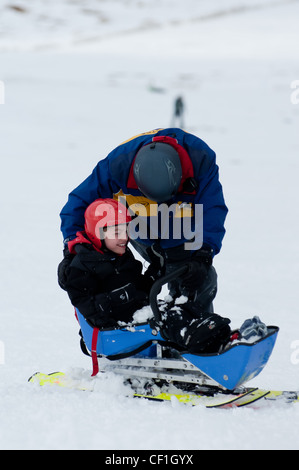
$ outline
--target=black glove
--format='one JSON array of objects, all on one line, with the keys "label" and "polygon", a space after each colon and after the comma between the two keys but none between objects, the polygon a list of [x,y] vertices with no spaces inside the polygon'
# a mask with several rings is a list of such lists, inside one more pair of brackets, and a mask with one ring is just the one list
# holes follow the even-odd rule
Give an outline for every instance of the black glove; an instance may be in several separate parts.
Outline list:
[{"label": "black glove", "polygon": [[111,317],[112,312],[111,309],[111,300],[107,294],[97,294],[94,299],[95,303],[96,313],[94,313],[85,317],[87,321],[92,327],[103,328],[114,328],[118,326],[117,321]]},{"label": "black glove", "polygon": [[[148,300],[145,293],[136,289],[132,283],[128,283],[128,284],[112,291],[108,293],[97,294],[94,298],[94,303],[96,312],[89,315],[85,315],[86,319],[91,326],[101,328],[115,328],[119,326],[115,318],[122,317],[122,321],[126,321],[125,318],[127,309],[134,310],[136,305],[136,310],[147,304]],[[78,307],[80,311],[80,306],[78,306]]]},{"label": "black glove", "polygon": [[185,288],[191,293],[197,290],[205,280],[207,278],[209,269],[212,264],[212,250],[208,248],[203,248],[197,251],[193,256],[191,260],[186,263],[188,267],[187,273],[183,275],[183,279],[181,285]]},{"label": "black glove", "polygon": [[147,248],[147,254],[150,260],[150,264],[148,268],[144,274],[144,276],[154,282],[158,279],[165,274],[165,254],[163,249],[156,243]]},{"label": "black glove", "polygon": [[61,288],[65,290],[66,290],[66,285],[69,267],[74,257],[74,255],[70,253],[67,246],[66,246],[63,251],[64,258],[63,259],[58,266],[58,273],[57,271],[58,277],[58,283]]}]

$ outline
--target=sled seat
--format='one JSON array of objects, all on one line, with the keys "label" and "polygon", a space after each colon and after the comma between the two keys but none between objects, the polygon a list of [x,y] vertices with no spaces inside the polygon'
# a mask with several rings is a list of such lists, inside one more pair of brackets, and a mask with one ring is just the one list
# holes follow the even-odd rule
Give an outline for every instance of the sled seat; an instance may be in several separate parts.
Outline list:
[{"label": "sled seat", "polygon": [[97,334],[97,339],[94,341],[97,345],[96,350],[97,356],[103,356],[111,360],[115,360],[134,355],[141,351],[147,350],[151,346],[153,342],[162,342],[166,343],[158,331],[152,329],[148,323],[144,323],[126,327],[114,329],[103,329],[101,330],[92,328],[76,307],[76,316],[80,326],[83,339],[86,346],[89,351],[93,351],[93,340],[94,335]]}]

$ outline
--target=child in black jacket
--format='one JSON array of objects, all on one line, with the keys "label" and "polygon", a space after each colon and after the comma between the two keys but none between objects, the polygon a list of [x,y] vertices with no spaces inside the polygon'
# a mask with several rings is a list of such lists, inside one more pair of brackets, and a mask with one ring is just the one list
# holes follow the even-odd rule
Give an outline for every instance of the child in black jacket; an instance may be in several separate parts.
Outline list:
[{"label": "child in black jacket", "polygon": [[127,245],[129,240],[127,230],[127,226],[131,218],[125,206],[112,199],[100,199],[93,202],[87,209],[85,213],[85,232],[77,232],[77,237],[68,244],[68,248],[73,258],[68,268],[66,279],[63,287],[67,292],[72,303],[86,319],[91,326],[99,328],[109,328],[118,327],[120,322],[128,323],[132,321],[134,313],[148,303],[148,294],[154,280],[152,267],[142,276],[142,263],[135,259]]}]

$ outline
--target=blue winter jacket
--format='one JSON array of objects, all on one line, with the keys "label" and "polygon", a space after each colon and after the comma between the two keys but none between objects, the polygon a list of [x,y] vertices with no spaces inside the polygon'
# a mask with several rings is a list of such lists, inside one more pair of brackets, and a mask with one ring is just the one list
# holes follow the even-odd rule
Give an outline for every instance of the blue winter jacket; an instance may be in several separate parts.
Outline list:
[{"label": "blue winter jacket", "polygon": [[[136,136],[118,146],[105,158],[98,163],[90,175],[75,189],[69,195],[68,200],[60,213],[61,221],[61,228],[65,241],[75,238],[77,231],[84,231],[84,212],[90,203],[99,198],[120,198],[122,203],[124,197],[129,208],[144,220],[148,228],[142,230],[135,225],[135,238],[145,245],[149,245],[158,240],[163,249],[181,245],[186,241],[192,239],[188,230],[182,229],[182,224],[189,218],[191,235],[196,236],[196,231],[203,233],[198,235],[203,244],[210,246],[215,254],[219,253],[225,232],[224,223],[228,209],[225,204],[221,185],[219,181],[219,173],[214,151],[209,148],[207,144],[197,137],[177,128],[167,129],[156,129]],[[178,192],[173,201],[176,205],[176,211],[164,212],[159,216],[153,207],[158,205],[147,199],[139,190],[133,176],[133,162],[137,152],[143,146],[152,142],[153,140],[165,142],[173,146],[178,151],[182,166],[182,182]],[[195,210],[197,206],[202,208],[203,220],[199,216],[200,212]],[[160,222],[152,223],[154,217]],[[181,232],[178,228],[181,223]]]}]

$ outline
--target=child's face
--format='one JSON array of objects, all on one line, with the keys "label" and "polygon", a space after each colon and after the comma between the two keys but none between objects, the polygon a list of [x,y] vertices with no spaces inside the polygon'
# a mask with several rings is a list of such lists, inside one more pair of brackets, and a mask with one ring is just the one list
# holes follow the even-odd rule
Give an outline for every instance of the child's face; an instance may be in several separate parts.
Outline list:
[{"label": "child's face", "polygon": [[111,251],[119,255],[121,255],[125,253],[128,241],[127,224],[119,224],[121,225],[107,227],[104,238],[106,248]]}]

